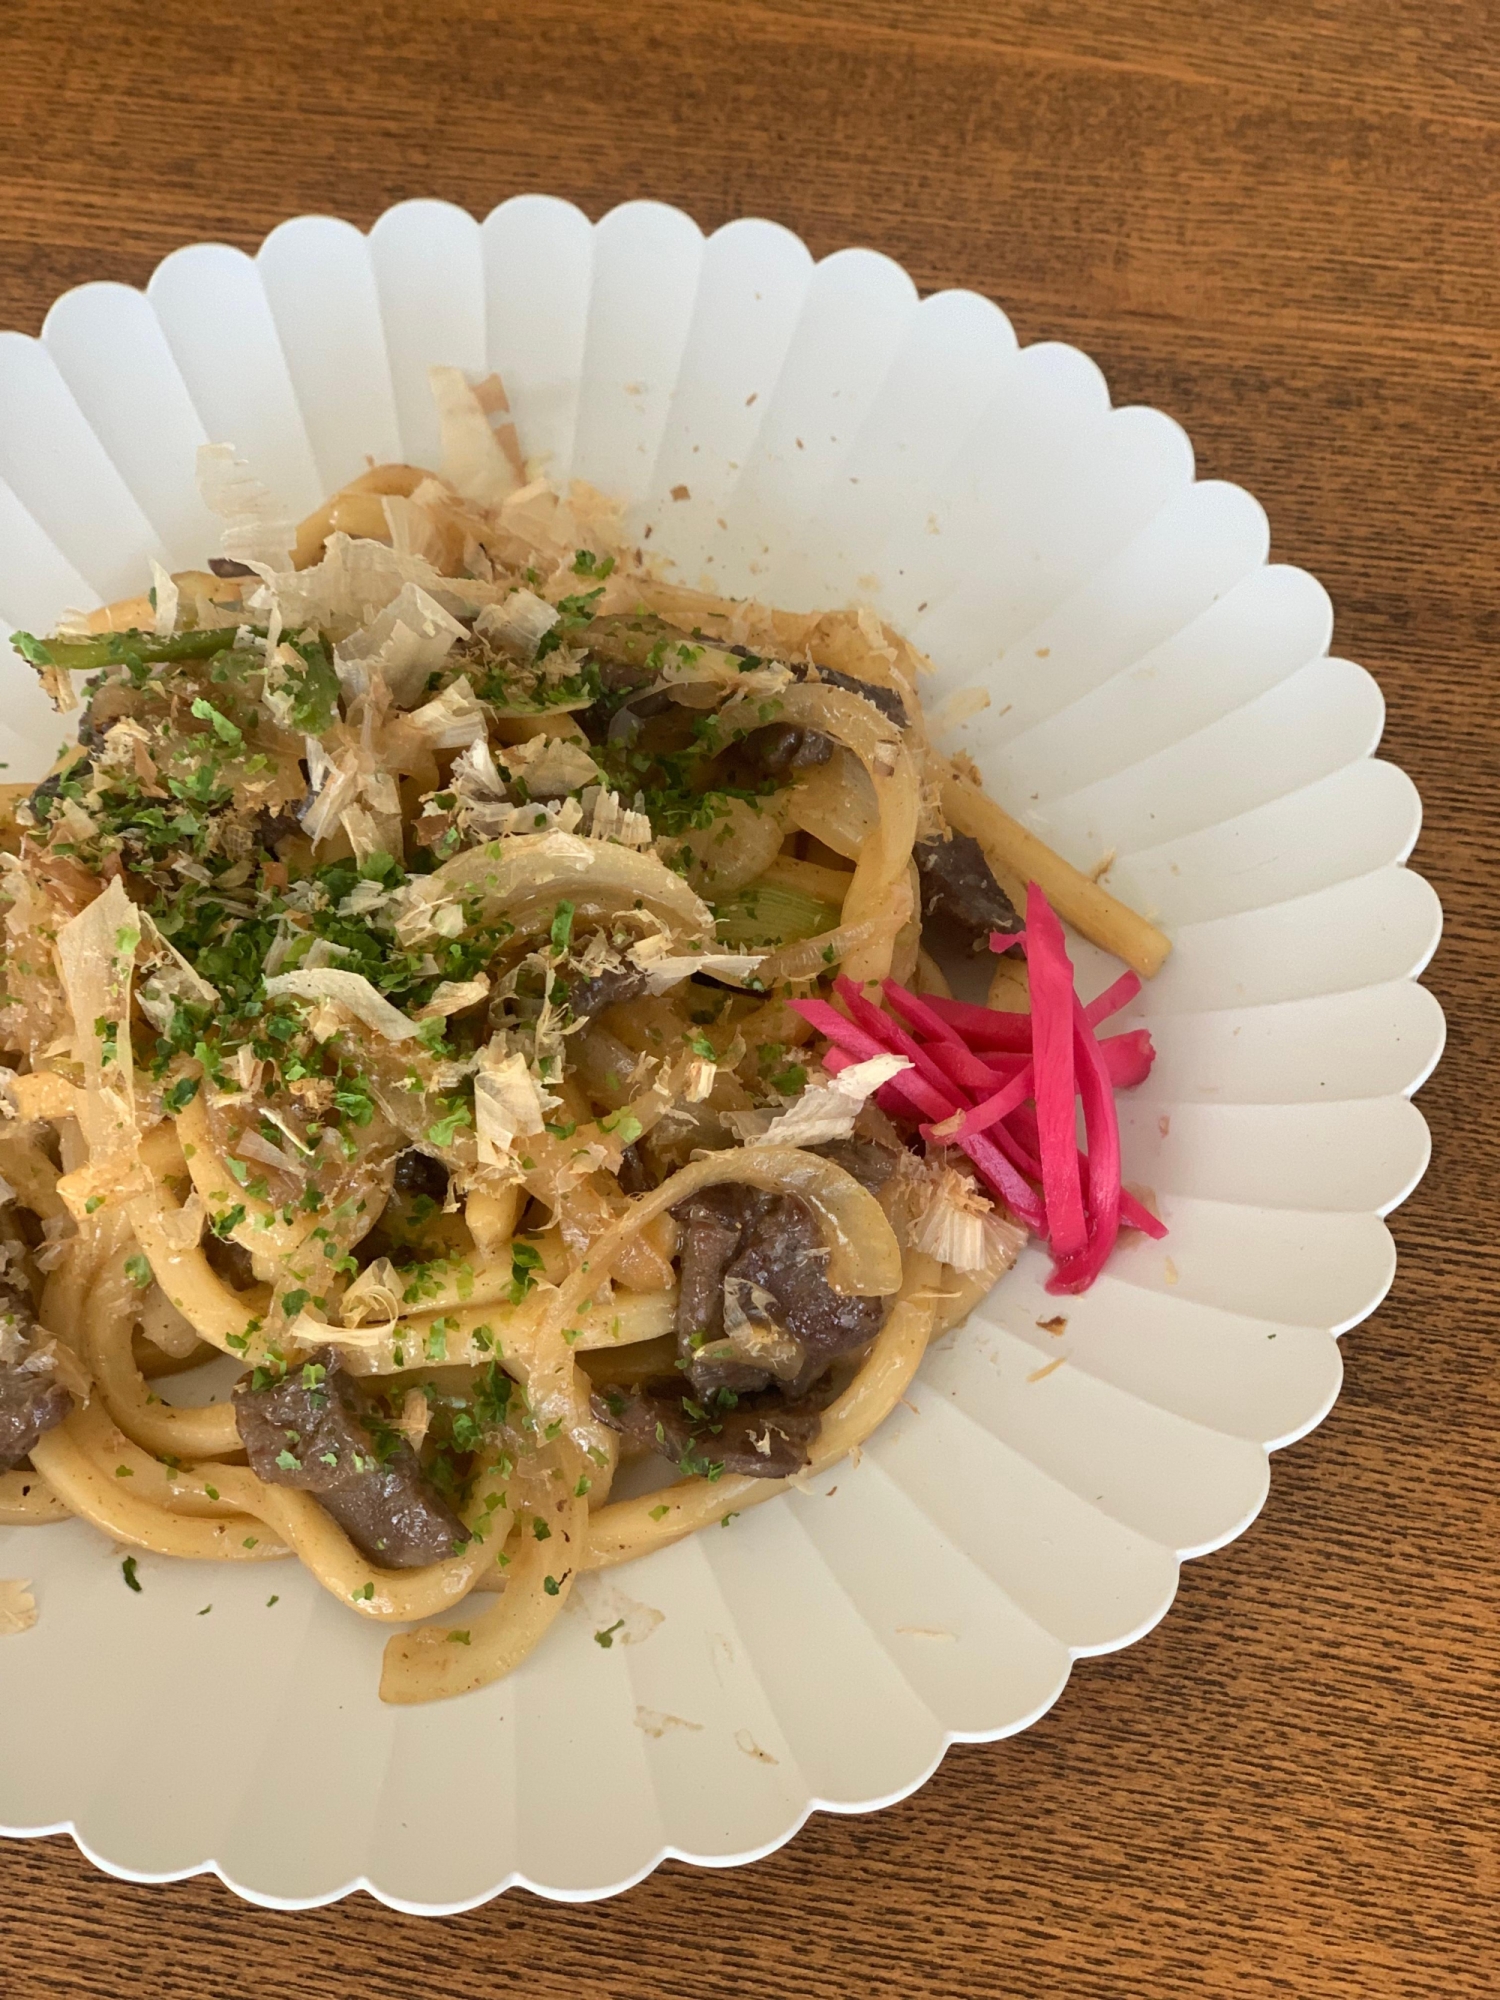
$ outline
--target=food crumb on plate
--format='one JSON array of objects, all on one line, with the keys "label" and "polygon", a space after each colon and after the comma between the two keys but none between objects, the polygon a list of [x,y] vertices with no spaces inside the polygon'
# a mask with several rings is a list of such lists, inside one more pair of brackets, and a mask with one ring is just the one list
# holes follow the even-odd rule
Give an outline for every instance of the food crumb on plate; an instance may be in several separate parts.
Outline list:
[{"label": "food crumb on plate", "polygon": [[672,1729],[701,1732],[703,1725],[674,1714],[657,1711],[638,1705],[635,1711],[635,1726],[653,1739],[659,1739]]},{"label": "food crumb on plate", "polygon": [[777,1765],[779,1760],[758,1746],[748,1729],[739,1729],[735,1735],[736,1746],[747,1756],[758,1762],[770,1765]]},{"label": "food crumb on plate", "polygon": [[18,1579],[0,1579],[0,1637],[21,1634],[36,1624],[38,1613],[30,1581]]}]

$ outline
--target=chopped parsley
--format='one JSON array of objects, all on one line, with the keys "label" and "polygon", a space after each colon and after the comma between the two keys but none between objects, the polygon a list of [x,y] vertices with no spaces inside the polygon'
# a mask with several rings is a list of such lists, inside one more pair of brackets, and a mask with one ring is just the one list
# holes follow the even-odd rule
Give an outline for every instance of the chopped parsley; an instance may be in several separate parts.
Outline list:
[{"label": "chopped parsley", "polygon": [[511,1303],[518,1304],[529,1294],[536,1282],[535,1273],[543,1267],[542,1253],[532,1244],[516,1239],[512,1242],[512,1276],[509,1292]]}]

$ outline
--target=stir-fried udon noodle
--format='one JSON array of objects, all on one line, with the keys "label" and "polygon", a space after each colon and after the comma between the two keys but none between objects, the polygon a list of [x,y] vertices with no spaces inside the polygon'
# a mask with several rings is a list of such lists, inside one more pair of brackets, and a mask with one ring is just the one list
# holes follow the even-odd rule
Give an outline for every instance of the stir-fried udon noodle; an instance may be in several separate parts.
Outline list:
[{"label": "stir-fried udon noodle", "polygon": [[[895,992],[951,999],[943,957],[981,952],[1006,1020],[1026,1012],[1026,962],[1003,946],[1032,881],[1072,923],[1149,974],[1166,942],[987,800],[970,766],[932,747],[917,688],[928,663],[867,611],[792,615],[662,582],[598,496],[526,478],[498,389],[437,370],[445,469],[376,466],[295,527],[224,447],[202,454],[204,497],[225,518],[224,555],[21,648],[79,731],[47,780],[9,790],[3,841],[5,1117],[0,1143],[0,1523],[83,1518],[133,1550],[250,1564],[296,1556],[352,1612],[390,1625],[381,1695],[418,1702],[492,1682],[533,1649],[581,1576],[722,1522],[851,1452],[897,1404],[935,1332],[958,1321],[1016,1257],[1027,1227],[963,1147],[926,1127],[900,1085],[927,1057],[834,1048],[810,1003]],[[241,1365],[229,1400],[167,1401],[152,1385],[222,1353]],[[647,1455],[667,1480],[612,1499],[617,1466]]]}]

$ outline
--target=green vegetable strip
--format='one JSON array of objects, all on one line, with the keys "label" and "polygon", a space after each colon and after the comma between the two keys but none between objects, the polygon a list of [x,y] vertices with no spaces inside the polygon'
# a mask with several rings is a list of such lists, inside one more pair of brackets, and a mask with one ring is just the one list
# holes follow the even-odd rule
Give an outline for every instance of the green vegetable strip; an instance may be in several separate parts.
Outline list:
[{"label": "green vegetable strip", "polygon": [[[11,637],[15,648],[32,666],[73,672],[102,670],[112,665],[206,658],[233,646],[237,624],[161,637],[136,629],[105,633],[82,639],[39,639],[27,632],[17,631]],[[251,628],[264,637],[265,627]]]},{"label": "green vegetable strip", "polygon": [[753,883],[715,905],[716,933],[719,942],[736,945],[778,944],[813,937],[836,927],[840,920],[839,908],[784,884]]}]

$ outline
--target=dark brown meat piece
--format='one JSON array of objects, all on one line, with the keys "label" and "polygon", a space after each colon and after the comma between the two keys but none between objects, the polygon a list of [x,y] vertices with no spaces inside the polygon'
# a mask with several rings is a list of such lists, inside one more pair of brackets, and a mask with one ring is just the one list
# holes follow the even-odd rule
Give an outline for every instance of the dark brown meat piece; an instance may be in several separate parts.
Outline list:
[{"label": "dark brown meat piece", "polygon": [[821,1425],[822,1403],[812,1399],[789,1405],[778,1393],[751,1398],[715,1397],[708,1406],[683,1393],[684,1385],[677,1379],[659,1378],[633,1386],[595,1390],[591,1401],[600,1421],[676,1463],[680,1472],[717,1478],[721,1473],[778,1479],[798,1472],[808,1462],[809,1448]]},{"label": "dark brown meat piece", "polygon": [[407,1148],[396,1157],[393,1178],[393,1192],[410,1196],[424,1196],[440,1205],[446,1201],[449,1188],[448,1170],[438,1161],[416,1148]]},{"label": "dark brown meat piece", "polygon": [[733,749],[740,765],[756,777],[779,777],[792,770],[818,766],[830,760],[835,745],[827,736],[794,725],[770,723],[751,731]]},{"label": "dark brown meat piece", "polygon": [[657,1183],[653,1177],[646,1159],[637,1144],[633,1143],[624,1149],[616,1178],[623,1193],[634,1196],[650,1191]]},{"label": "dark brown meat piece", "polygon": [[274,811],[263,806],[257,814],[254,830],[257,845],[274,848],[275,844],[300,832],[300,821],[297,812],[284,809]]},{"label": "dark brown meat piece", "polygon": [[[814,673],[818,682],[857,694],[868,701],[900,728],[906,728],[907,716],[904,703],[896,690],[823,666],[810,667],[805,661],[783,662],[798,681],[809,681]],[[728,653],[748,661],[756,662],[775,658],[745,645],[716,640],[705,641],[717,651]]]},{"label": "dark brown meat piece", "polygon": [[[806,1389],[835,1356],[868,1343],[885,1323],[888,1300],[837,1293],[825,1279],[827,1253],[814,1211],[797,1196],[771,1194],[740,1184],[725,1184],[704,1190],[672,1211],[681,1225],[680,1286],[676,1325],[681,1359],[694,1390],[704,1396],[723,1389],[749,1393],[767,1387],[775,1375],[792,1396]],[[779,1349],[776,1368],[726,1350],[726,1296],[733,1297],[745,1320],[770,1335]]]},{"label": "dark brown meat piece", "polygon": [[264,1481],[309,1491],[371,1562],[388,1569],[416,1568],[447,1559],[470,1539],[464,1525],[427,1478],[410,1444],[379,1419],[331,1348],[322,1350],[277,1382],[263,1389],[237,1389],[234,1398],[236,1423],[253,1471]]},{"label": "dark brown meat piece", "polygon": [[72,1407],[72,1398],[49,1367],[37,1369],[22,1363],[12,1367],[0,1367],[0,1472],[8,1472],[23,1463],[42,1434],[64,1421]]},{"label": "dark brown meat piece", "polygon": [[566,1003],[575,1020],[589,1019],[610,1007],[639,997],[649,991],[649,980],[645,973],[632,966],[624,966],[606,970],[592,977],[579,980],[569,986]]},{"label": "dark brown meat piece", "polygon": [[954,833],[947,838],[917,843],[913,851],[919,872],[923,923],[958,934],[975,954],[985,950],[990,932],[1015,933],[1025,925],[996,879],[978,842],[969,835]]},{"label": "dark brown meat piece", "polygon": [[[703,645],[749,662],[772,657],[747,646],[715,638],[688,635],[649,613],[595,618],[582,636],[596,662],[603,687],[610,693],[647,688],[656,677],[664,647]],[[759,776],[772,777],[827,762],[832,754],[832,741],[816,731],[789,725],[770,724],[752,732],[735,748],[738,763]],[[860,695],[901,728],[907,725],[905,705],[897,691],[827,668],[810,669],[805,662],[784,662],[798,680],[807,680],[814,670],[820,682]],[[634,740],[641,719],[654,712],[655,695],[610,712],[607,704],[597,706],[584,717],[585,732],[595,741],[605,731],[614,742]],[[663,694],[660,707],[670,698]]]},{"label": "dark brown meat piece", "polygon": [[647,720],[667,712],[673,705],[672,695],[666,689],[635,694],[605,719],[606,705],[596,704],[584,717],[586,731],[590,716],[603,730],[603,739],[609,743],[629,747],[634,744]]},{"label": "dark brown meat piece", "polygon": [[255,1282],[252,1254],[241,1244],[218,1236],[210,1229],[205,1235],[202,1245],[204,1256],[210,1267],[226,1284],[237,1290],[248,1290]]},{"label": "dark brown meat piece", "polygon": [[[736,748],[737,759],[759,776],[776,777],[795,769],[818,766],[830,760],[835,746],[831,739],[817,731],[795,725],[770,723],[749,733]],[[896,691],[830,669],[818,668],[818,684],[833,686],[862,696],[889,720],[904,728],[907,720],[904,704]],[[798,662],[791,667],[796,679],[808,680],[809,668]],[[757,657],[744,647],[722,648],[751,658]]]},{"label": "dark brown meat piece", "polygon": [[[750,1205],[722,1199],[732,1191],[717,1188],[680,1206],[675,1216],[681,1226],[678,1303],[676,1317],[679,1355],[690,1367],[696,1363],[699,1348],[724,1339],[724,1279],[739,1249]],[[746,1389],[764,1388],[770,1379],[767,1370],[719,1370],[712,1381],[696,1381],[694,1387],[707,1391],[710,1386]],[[734,1189],[734,1195],[753,1191]],[[716,1202],[709,1199],[711,1194],[722,1197]]]},{"label": "dark brown meat piece", "polygon": [[248,565],[228,557],[218,556],[208,558],[208,567],[215,576],[226,579],[230,578],[252,576],[257,573]]},{"label": "dark brown meat piece", "polygon": [[[904,729],[908,723],[904,704],[897,691],[879,684],[863,681],[855,677],[824,667],[817,667],[816,671],[819,682],[857,694],[869,702],[887,719]],[[808,678],[807,668],[793,668],[799,680]]]},{"label": "dark brown meat piece", "polygon": [[59,1381],[47,1348],[36,1345],[36,1324],[29,1299],[19,1287],[0,1277],[0,1472],[9,1471],[22,1464],[41,1435],[63,1421],[72,1409],[72,1398]]}]

